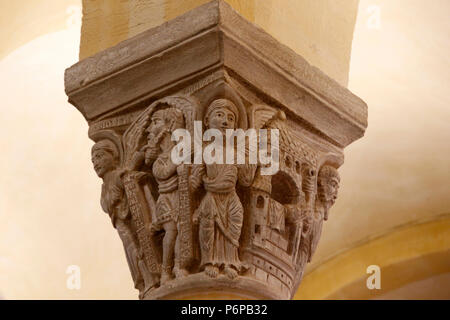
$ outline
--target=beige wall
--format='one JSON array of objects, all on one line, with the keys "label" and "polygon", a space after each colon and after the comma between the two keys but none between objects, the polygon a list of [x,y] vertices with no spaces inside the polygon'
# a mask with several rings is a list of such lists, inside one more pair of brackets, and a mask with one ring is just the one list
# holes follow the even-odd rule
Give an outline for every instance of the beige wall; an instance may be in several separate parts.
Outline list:
[{"label": "beige wall", "polygon": [[450,300],[450,272],[445,274],[439,275],[419,281],[413,282],[379,297],[377,297],[377,300],[399,300],[404,299],[427,300],[431,299],[436,300]]},{"label": "beige wall", "polygon": [[[19,48],[0,61],[0,89],[1,113],[5,118],[1,126],[0,145],[2,152],[0,167],[2,174],[0,181],[0,293],[6,299],[21,299],[136,298],[120,240],[107,215],[102,212],[99,205],[101,182],[92,170],[90,160],[90,142],[87,136],[88,127],[82,115],[68,103],[64,90],[63,77],[64,69],[78,60],[79,29],[65,29],[44,35]],[[69,290],[66,286],[67,276],[66,271],[69,265],[78,265],[81,269],[81,290]]]},{"label": "beige wall", "polygon": [[68,24],[73,23],[73,19],[79,18],[81,13],[81,0],[22,0],[18,1],[4,0],[0,0],[0,59],[8,54],[15,49],[41,35],[62,29]]},{"label": "beige wall", "polygon": [[[399,252],[390,250],[396,243],[385,242],[380,251],[362,250],[366,246],[372,247],[376,238],[387,239],[400,229],[414,230],[416,223],[443,220],[449,234],[450,204],[450,147],[450,97],[448,92],[450,61],[447,54],[450,48],[448,13],[450,9],[450,2],[443,0],[428,2],[417,0],[361,0],[353,46],[349,88],[369,104],[369,125],[365,137],[346,148],[346,162],[341,169],[341,187],[338,199],[323,230],[322,238],[315,256],[307,271],[310,277],[316,279],[314,287],[323,289],[331,284],[329,278],[317,276],[322,272],[338,275],[348,274],[349,269],[354,276],[367,277],[365,270],[366,266],[397,258]],[[417,243],[415,236],[410,239],[410,254],[418,254],[425,242],[441,246],[440,250],[450,250],[450,239],[443,242],[438,232],[429,232]],[[320,294],[309,286],[301,297],[317,298],[325,297],[342,287],[352,278],[336,284]],[[380,29],[372,28],[374,20],[369,20],[375,3],[380,9]],[[410,272],[422,266],[417,261],[407,265]],[[352,254],[352,262],[348,261],[337,268],[343,257]],[[320,271],[328,263],[330,269]]]},{"label": "beige wall", "polygon": [[[391,230],[386,230],[384,234],[361,243],[355,242],[351,248],[341,251],[319,265],[305,276],[296,295],[296,299],[369,299],[387,296],[391,292],[406,286],[411,283],[422,281],[449,272],[450,264],[450,214],[434,220],[408,224]],[[370,266],[376,266],[380,268],[379,278],[381,286],[375,290],[368,290],[366,283],[369,277],[366,269]]]},{"label": "beige wall", "polygon": [[[419,0],[362,0],[354,39],[349,88],[369,104],[369,125],[364,138],[347,147],[345,164],[340,171],[342,176],[340,195],[323,232],[323,238],[312,264],[318,264],[338,252],[353,245],[357,241],[364,241],[395,227],[423,219],[428,219],[450,213],[450,172],[449,168],[450,154],[450,96],[448,92],[450,61],[447,54],[450,48],[449,25],[446,13],[450,11],[450,2],[445,0],[426,2]],[[367,9],[375,3],[381,8],[381,29],[371,29],[367,27],[368,16]]]}]

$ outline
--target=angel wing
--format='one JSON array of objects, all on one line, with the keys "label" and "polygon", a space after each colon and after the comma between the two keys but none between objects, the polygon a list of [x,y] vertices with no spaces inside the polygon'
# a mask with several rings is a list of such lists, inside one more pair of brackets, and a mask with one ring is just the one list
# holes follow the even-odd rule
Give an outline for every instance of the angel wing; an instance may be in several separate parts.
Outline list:
[{"label": "angel wing", "polygon": [[277,119],[285,121],[286,117],[283,111],[274,108],[266,105],[254,105],[250,107],[249,114],[249,119],[250,127],[256,129],[260,129],[266,127],[270,127],[271,122]]},{"label": "angel wing", "polygon": [[128,128],[123,135],[122,141],[123,145],[124,153],[122,164],[122,166],[126,168],[131,166],[131,164],[133,157],[140,149],[145,142],[146,136],[145,130],[148,126],[150,122],[150,117],[154,108],[154,105],[151,105],[141,114],[138,117]]},{"label": "angel wing", "polygon": [[280,143],[284,145],[293,145],[294,142],[291,135],[286,127],[286,117],[285,113],[281,110],[265,105],[254,105],[250,107],[249,115],[250,120],[250,126],[256,130],[264,128],[267,129],[279,129],[279,134]]}]

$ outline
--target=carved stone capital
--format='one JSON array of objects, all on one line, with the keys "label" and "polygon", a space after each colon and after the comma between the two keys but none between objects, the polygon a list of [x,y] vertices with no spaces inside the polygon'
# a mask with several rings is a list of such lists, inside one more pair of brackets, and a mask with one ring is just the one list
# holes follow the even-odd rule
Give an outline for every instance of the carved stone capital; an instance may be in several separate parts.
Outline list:
[{"label": "carved stone capital", "polygon": [[[306,263],[310,261],[319,240],[323,222],[336,198],[339,181],[337,170],[343,163],[343,148],[363,136],[367,123],[367,107],[364,102],[259,28],[245,20],[223,1],[212,1],[158,27],[149,30],[80,62],[65,71],[65,87],[69,100],[83,115],[89,123],[89,137],[96,142],[91,153],[96,173],[103,179],[101,202],[103,210],[108,213],[123,242],[135,286],[143,299],[179,298],[207,291],[219,291],[250,298],[289,299],[294,295],[300,283]],[[229,117],[235,128],[279,130],[279,170],[273,175],[261,175],[262,165],[231,165],[175,164],[169,156],[174,147],[169,135],[177,129],[185,129],[194,134],[194,121],[202,122],[203,129],[217,128],[217,109]]]}]

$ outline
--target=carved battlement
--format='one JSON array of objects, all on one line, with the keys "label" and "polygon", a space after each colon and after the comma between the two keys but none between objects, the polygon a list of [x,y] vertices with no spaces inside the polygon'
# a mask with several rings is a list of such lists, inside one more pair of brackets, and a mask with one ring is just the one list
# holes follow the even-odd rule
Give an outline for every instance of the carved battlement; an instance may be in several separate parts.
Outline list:
[{"label": "carved battlement", "polygon": [[[213,1],[159,27],[150,30],[80,62],[66,71],[65,82],[69,101],[79,109],[89,123],[89,137],[96,142],[92,150],[93,167],[103,182],[101,196],[102,209],[109,215],[122,240],[134,283],[142,299],[179,298],[214,289],[250,298],[289,299],[294,295],[301,280],[306,263],[310,261],[319,240],[323,222],[336,198],[339,181],[337,170],[343,163],[343,147],[362,136],[367,125],[367,107],[365,103],[317,69],[309,65],[304,59],[240,16],[223,1]],[[179,128],[194,134],[194,121],[202,121],[204,129],[263,129],[279,131],[279,169],[274,175],[261,175],[262,164],[175,164],[170,156],[175,145],[170,135]]]}]

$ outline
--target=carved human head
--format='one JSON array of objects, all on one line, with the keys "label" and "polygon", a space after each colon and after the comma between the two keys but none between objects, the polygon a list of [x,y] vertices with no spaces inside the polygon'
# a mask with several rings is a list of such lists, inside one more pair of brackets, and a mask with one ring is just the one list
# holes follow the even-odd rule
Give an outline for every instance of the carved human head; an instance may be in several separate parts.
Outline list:
[{"label": "carved human head", "polygon": [[115,144],[111,141],[107,139],[103,139],[94,144],[91,151],[91,159],[94,166],[94,169],[99,177],[102,178],[106,175],[105,174],[113,170],[118,166],[119,162],[119,153]]},{"label": "carved human head", "polygon": [[224,135],[227,129],[236,129],[239,119],[239,114],[238,109],[235,104],[231,101],[226,99],[217,99],[212,102],[209,106],[206,112],[204,119],[205,126],[209,129],[216,129],[220,130]]},{"label": "carved human head", "polygon": [[337,197],[339,187],[340,177],[338,171],[333,167],[329,165],[324,165],[320,170],[318,176],[318,195],[320,200],[324,205],[326,209],[325,215],[324,219],[327,220],[328,216],[328,209],[334,204]]},{"label": "carved human head", "polygon": [[147,130],[149,134],[148,138],[152,139],[159,135],[163,131],[170,133],[180,128],[184,128],[184,119],[182,111],[176,108],[172,107],[168,107],[155,111],[151,118],[151,122]]}]

